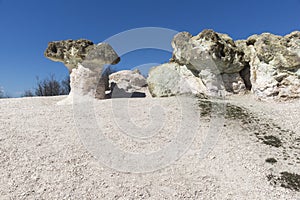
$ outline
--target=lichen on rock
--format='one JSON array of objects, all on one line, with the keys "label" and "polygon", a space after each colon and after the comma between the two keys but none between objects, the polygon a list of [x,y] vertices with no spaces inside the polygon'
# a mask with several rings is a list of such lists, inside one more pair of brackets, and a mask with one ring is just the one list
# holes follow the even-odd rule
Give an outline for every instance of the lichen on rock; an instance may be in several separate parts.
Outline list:
[{"label": "lichen on rock", "polygon": [[65,65],[69,70],[70,74],[73,68],[77,68],[78,64],[79,63],[83,62],[86,56],[88,51],[95,45],[92,41],[83,39],[78,39],[80,40],[66,40],[49,42],[46,50],[44,54],[45,56],[46,57],[53,61],[57,62],[61,62],[65,64]]}]

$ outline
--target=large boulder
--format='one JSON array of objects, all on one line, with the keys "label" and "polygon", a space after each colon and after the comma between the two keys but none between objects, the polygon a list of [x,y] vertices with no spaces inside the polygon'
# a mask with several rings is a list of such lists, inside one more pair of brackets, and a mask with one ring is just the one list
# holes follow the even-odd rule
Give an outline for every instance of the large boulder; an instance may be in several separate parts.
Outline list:
[{"label": "large boulder", "polygon": [[[188,93],[198,93],[194,91],[200,91],[207,95],[213,96],[221,94],[243,94],[250,90],[258,97],[262,99],[272,99],[295,98],[300,97],[300,32],[296,31],[289,34],[283,37],[268,33],[264,33],[260,35],[254,35],[245,40],[233,41],[228,35],[214,32],[213,30],[204,30],[196,36],[192,36],[189,32],[182,32],[176,35],[172,41],[172,45],[174,49],[172,58],[170,61],[177,64],[174,70],[174,64],[165,64],[150,71],[150,75],[148,79],[149,87],[154,96],[166,96],[187,93],[187,88],[193,88],[193,92],[189,91]],[[194,80],[196,79],[201,81],[201,86],[194,82],[194,86],[183,86],[181,81],[184,76],[177,69],[189,70],[188,80]],[[164,73],[166,80],[157,72]]]},{"label": "large boulder", "polygon": [[214,32],[213,30],[205,30],[193,37],[190,33],[184,32],[177,34],[172,41],[172,45],[174,49],[172,61],[176,62],[182,65],[186,65],[187,68],[192,71],[194,75],[202,80],[207,89],[208,95],[217,95],[221,89],[224,92],[236,94],[245,92],[247,88],[242,77],[241,78],[240,72],[245,68],[244,55],[243,51],[235,45],[235,43],[228,35]]},{"label": "large boulder", "polygon": [[147,86],[147,82],[145,77],[141,75],[141,73],[137,70],[123,70],[116,72],[109,75],[109,81],[110,85],[114,85],[125,90],[127,92],[137,92],[142,90]]},{"label": "large boulder", "polygon": [[152,68],[149,72],[148,79],[147,77],[148,87],[150,92],[153,97],[164,97],[178,95],[186,94],[190,94],[197,95],[206,93],[206,88],[201,79],[193,75],[193,74],[185,65],[181,65],[177,63],[168,63]]},{"label": "large boulder", "polygon": [[105,90],[108,86],[108,76],[102,75],[103,69],[104,64],[115,64],[119,62],[120,58],[110,45],[106,43],[100,43],[96,45],[90,41],[80,39],[82,40],[70,40],[50,42],[45,52],[45,56],[51,60],[60,62],[64,63],[69,70],[70,74],[71,95],[75,92],[80,95],[85,95],[90,96],[94,98],[103,99],[105,98]]},{"label": "large boulder", "polygon": [[228,35],[224,34],[217,33],[212,30],[204,30],[196,36],[192,37],[189,33],[185,32],[180,33],[175,36],[172,42],[172,47],[174,48],[173,55],[173,60],[181,64],[186,65],[189,69],[198,73],[204,70],[209,70],[215,73],[220,73],[218,74],[227,73],[237,73],[243,69],[244,67],[243,57],[244,53],[237,47],[232,39]]},{"label": "large boulder", "polygon": [[[160,66],[150,71],[148,81],[150,92],[155,96],[166,96],[189,93],[194,94],[204,94],[208,96],[219,96],[224,94],[244,94],[248,88],[240,72],[244,71],[245,65],[243,58],[244,54],[241,49],[237,47],[232,39],[228,35],[217,33],[211,30],[205,30],[193,37],[189,32],[182,32],[177,34],[172,41],[172,46],[174,49],[171,63]],[[163,73],[165,77],[164,77],[159,73]],[[179,79],[177,80],[169,80],[171,79]]]},{"label": "large boulder", "polygon": [[110,92],[112,98],[127,97],[141,97],[150,96],[148,90],[147,85],[147,81],[145,77],[141,75],[140,71],[136,69],[137,70],[123,70],[113,73],[109,76],[109,81],[111,90],[111,94]]},{"label": "large boulder", "polygon": [[245,59],[249,64],[250,66],[252,90],[255,95],[262,99],[271,98],[277,99],[280,98],[295,98],[300,96],[300,32],[296,31],[283,37],[268,33],[264,33],[260,35],[255,35],[251,36],[246,40],[236,42],[239,47],[245,54]]}]

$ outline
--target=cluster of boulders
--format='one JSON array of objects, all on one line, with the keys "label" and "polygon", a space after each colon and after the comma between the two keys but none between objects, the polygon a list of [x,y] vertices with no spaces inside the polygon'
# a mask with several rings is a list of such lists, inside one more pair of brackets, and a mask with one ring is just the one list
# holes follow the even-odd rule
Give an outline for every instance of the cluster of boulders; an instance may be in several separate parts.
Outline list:
[{"label": "cluster of boulders", "polygon": [[152,95],[160,97],[176,95],[185,93],[200,94],[211,96],[238,94],[243,94],[249,91],[253,92],[257,97],[262,99],[273,98],[295,98],[300,96],[300,32],[297,31],[283,37],[267,33],[259,35],[254,35],[245,40],[233,41],[228,35],[214,32],[213,30],[204,30],[195,37],[186,32],[182,32],[176,35],[172,41],[172,45],[174,49],[172,58],[170,62],[153,68],[150,70],[148,79],[149,89]]},{"label": "cluster of boulders", "polygon": [[[247,88],[239,72],[243,70],[245,65],[243,58],[244,54],[235,44],[233,40],[227,35],[223,34],[219,34],[211,30],[205,30],[198,35],[194,37],[190,34],[186,32],[179,33],[174,38],[172,42],[172,46],[174,49],[172,58],[170,62],[154,68],[150,70],[148,81],[150,91],[153,96],[170,96],[184,93],[201,94],[212,96],[221,95],[220,92],[225,91],[233,93],[244,93]],[[171,79],[173,83],[169,83]]]},{"label": "cluster of boulders", "polygon": [[[88,40],[70,40],[50,42],[44,56],[54,61],[63,62],[70,71],[71,83],[71,94],[75,92],[81,95],[86,95],[100,99],[107,98],[107,90],[112,91],[109,97],[113,97],[113,90],[120,91],[125,94],[146,93],[147,87],[153,97],[162,97],[187,94],[210,96],[216,96],[236,94],[254,93],[258,98],[265,99],[271,98],[275,99],[292,98],[300,97],[300,32],[296,31],[284,36],[279,36],[268,33],[250,36],[247,40],[239,40],[235,41],[226,34],[217,33],[212,30],[205,30],[193,37],[189,32],[178,33],[172,41],[173,55],[169,62],[152,68],[149,72],[148,79],[144,78],[138,71],[125,70],[110,74],[104,73],[104,64],[117,64],[121,59],[108,43],[95,44]],[[114,93],[117,98],[118,93]]]},{"label": "cluster of boulders", "polygon": [[142,76],[138,70],[130,71],[132,70],[124,70],[110,74],[110,68],[105,68],[105,66],[117,64],[120,60],[119,56],[117,54],[109,44],[105,43],[94,44],[92,41],[81,39],[79,40],[67,40],[50,42],[44,54],[48,58],[53,61],[62,62],[68,69],[70,73],[70,81],[71,91],[69,97],[73,97],[74,93],[81,96],[88,96],[93,98],[102,99],[114,97],[136,97],[134,96],[143,97],[147,92],[147,83],[146,78]]},{"label": "cluster of boulders", "polygon": [[252,92],[257,96],[263,98],[296,98],[300,96],[300,31],[295,31],[283,37],[267,33],[259,35],[254,35],[245,40],[236,41],[237,46],[244,52],[244,61],[250,65],[250,79],[252,86]]}]

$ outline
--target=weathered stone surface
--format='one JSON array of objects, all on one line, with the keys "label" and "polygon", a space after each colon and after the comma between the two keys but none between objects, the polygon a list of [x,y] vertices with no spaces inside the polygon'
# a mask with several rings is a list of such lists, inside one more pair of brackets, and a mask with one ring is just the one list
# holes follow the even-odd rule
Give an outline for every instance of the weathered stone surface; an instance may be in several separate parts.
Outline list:
[{"label": "weathered stone surface", "polygon": [[244,65],[243,61],[243,57],[244,53],[237,47],[232,39],[228,35],[224,34],[217,33],[212,30],[205,30],[193,37],[189,34],[185,32],[180,33],[175,36],[172,42],[172,46],[174,49],[173,55],[173,59],[177,62],[181,64],[185,64],[189,69],[194,71],[198,73],[202,70],[209,70],[215,73],[236,73],[243,69]]},{"label": "weathered stone surface", "polygon": [[222,74],[222,81],[226,91],[230,93],[237,94],[242,94],[246,92],[247,91],[246,86],[243,79],[241,77],[239,73],[235,73],[233,74]]},{"label": "weathered stone surface", "polygon": [[[184,32],[177,34],[172,41],[172,45],[174,49],[171,61],[175,63],[162,65],[151,71],[148,79],[149,89],[154,96],[166,96],[189,93],[194,94],[204,94],[210,96],[218,96],[225,93],[245,93],[247,88],[239,72],[243,70],[245,64],[243,59],[244,53],[237,47],[232,39],[228,35],[217,33],[211,30],[206,30],[193,37],[190,33]],[[159,74],[160,73],[165,73],[165,78]],[[176,78],[180,80],[169,80]],[[182,74],[182,69],[185,73]]]},{"label": "weathered stone surface", "polygon": [[[159,97],[186,94],[202,94],[212,96],[223,94],[244,94],[247,90],[252,92],[258,97],[264,99],[270,98],[275,99],[300,97],[300,31],[293,32],[283,37],[267,33],[251,36],[246,40],[233,41],[228,35],[214,32],[213,30],[204,30],[196,36],[192,36],[189,32],[183,32],[176,35],[172,41],[172,45],[174,49],[171,62],[156,67],[150,70],[148,79],[147,80],[151,94]],[[98,45],[94,45],[91,41],[86,40],[50,42],[45,54],[51,60],[63,62],[68,68],[71,73],[71,84],[72,90],[76,89],[84,95],[93,95],[99,98],[105,98],[105,90],[108,86],[108,77],[100,76],[104,64],[114,64],[119,62],[119,58],[112,48],[107,44],[102,43]],[[139,91],[139,88],[144,88],[145,80],[141,75],[123,71],[115,74],[111,76],[111,82],[120,90],[127,92]]]},{"label": "weathered stone surface", "polygon": [[76,94],[81,95],[85,95],[90,96],[94,98],[103,99],[105,98],[105,90],[108,86],[108,76],[102,76],[102,72],[104,64],[114,64],[118,63],[120,59],[116,53],[110,45],[106,43],[100,43],[97,45],[93,45],[92,41],[84,40],[67,40],[65,41],[50,42],[45,52],[45,56],[51,60],[56,61],[63,62],[70,71],[70,81],[71,89],[70,96],[75,92]]},{"label": "weathered stone surface", "polygon": [[192,72],[184,65],[180,65],[177,63],[167,63],[153,68],[149,71],[149,75],[147,79],[149,91],[153,97],[164,97],[177,95],[188,94],[195,94],[193,95],[202,94],[206,94],[206,88],[200,78],[194,76]]},{"label": "weathered stone surface", "polygon": [[[174,49],[171,61],[177,63],[178,68],[184,67],[192,73],[192,75],[202,81],[205,89],[200,89],[204,94],[216,96],[226,90],[225,94],[243,94],[250,90],[258,97],[264,99],[271,98],[275,99],[282,98],[291,98],[300,97],[300,32],[296,31],[289,34],[283,37],[274,35],[269,33],[264,33],[260,35],[254,35],[245,40],[233,41],[228,35],[215,32],[211,30],[205,30],[193,37],[190,33],[184,32],[177,34],[172,41],[172,45]],[[178,80],[164,80],[156,71],[152,72],[152,86],[159,88],[157,92],[151,92],[155,95],[162,96],[166,93],[166,97],[170,94],[174,95],[186,91],[173,89],[182,77],[173,75],[164,75],[169,79],[174,78]],[[161,70],[164,74],[167,69]],[[159,83],[165,83],[160,87]],[[162,92],[168,90],[172,92]],[[157,84],[153,83],[157,80]],[[167,84],[170,82],[174,84]]]},{"label": "weathered stone surface", "polygon": [[114,84],[120,89],[124,89],[124,91],[131,93],[135,92],[139,92],[143,91],[146,86],[147,86],[147,82],[145,77],[141,75],[139,71],[137,70],[131,71],[133,70],[123,70],[114,73],[109,76],[109,81],[110,85]]},{"label": "weathered stone surface", "polygon": [[86,55],[90,48],[94,46],[93,42],[88,40],[82,39],[78,39],[80,40],[66,40],[50,42],[49,41],[48,46],[44,54],[45,56],[51,60],[57,62],[63,62],[68,69],[70,73],[71,72],[73,68],[77,68],[79,62],[80,63],[84,61]]},{"label": "weathered stone surface", "polygon": [[300,32],[296,31],[283,37],[268,33],[264,33],[260,35],[255,35],[251,36],[246,40],[236,42],[239,47],[245,54],[244,60],[249,63],[250,66],[252,90],[254,94],[263,99],[270,98],[278,99],[279,98],[294,98],[300,96],[300,81],[299,77],[300,61]]}]

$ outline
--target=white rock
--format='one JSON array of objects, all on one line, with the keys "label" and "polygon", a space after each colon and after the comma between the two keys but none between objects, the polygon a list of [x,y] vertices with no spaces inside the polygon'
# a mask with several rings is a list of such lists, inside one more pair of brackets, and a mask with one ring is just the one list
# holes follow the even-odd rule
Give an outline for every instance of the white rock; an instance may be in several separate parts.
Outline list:
[{"label": "white rock", "polygon": [[110,75],[109,78],[109,82],[111,86],[114,82],[118,88],[123,89],[127,92],[131,92],[130,93],[134,92],[138,92],[142,90],[143,88],[147,86],[147,82],[145,77],[141,75],[139,71],[137,70],[132,71],[130,70],[121,70]]},{"label": "white rock", "polygon": [[201,94],[206,94],[206,88],[200,78],[194,76],[192,72],[184,65],[182,66],[176,63],[167,63],[153,68],[149,71],[149,75],[147,79],[149,90],[153,97],[162,97],[178,95],[187,94],[192,94],[196,95]]}]

